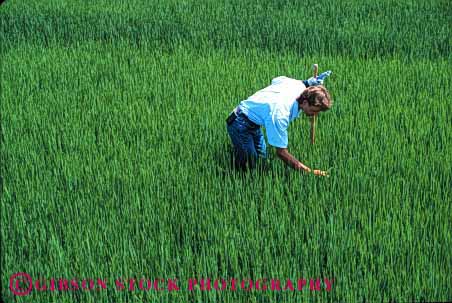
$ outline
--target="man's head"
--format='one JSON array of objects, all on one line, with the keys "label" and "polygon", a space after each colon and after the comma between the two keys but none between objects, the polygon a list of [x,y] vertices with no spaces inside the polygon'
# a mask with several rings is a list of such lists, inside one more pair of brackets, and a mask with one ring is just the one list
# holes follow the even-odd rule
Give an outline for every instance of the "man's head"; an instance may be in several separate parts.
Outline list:
[{"label": "man's head", "polygon": [[306,115],[311,116],[315,115],[320,112],[328,110],[333,106],[333,102],[329,93],[323,86],[319,85],[317,86],[311,86],[305,89],[302,93],[297,100],[299,104],[299,108],[301,108]]}]

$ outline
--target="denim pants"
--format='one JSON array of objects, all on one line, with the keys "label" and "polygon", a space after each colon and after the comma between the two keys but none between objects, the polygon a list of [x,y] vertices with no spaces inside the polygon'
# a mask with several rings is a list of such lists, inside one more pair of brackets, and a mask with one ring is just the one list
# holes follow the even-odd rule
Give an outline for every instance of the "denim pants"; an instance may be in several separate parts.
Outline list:
[{"label": "denim pants", "polygon": [[260,126],[251,121],[243,114],[239,114],[235,120],[229,125],[227,125],[227,130],[234,147],[234,164],[237,169],[246,169],[248,167],[252,169],[256,167],[256,164],[259,158],[264,159],[267,157],[265,140]]}]

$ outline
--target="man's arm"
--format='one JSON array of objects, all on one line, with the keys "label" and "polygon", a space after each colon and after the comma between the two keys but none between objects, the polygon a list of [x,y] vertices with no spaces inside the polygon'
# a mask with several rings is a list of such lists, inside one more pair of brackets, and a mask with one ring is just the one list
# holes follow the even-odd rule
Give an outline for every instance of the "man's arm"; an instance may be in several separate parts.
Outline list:
[{"label": "man's arm", "polygon": [[297,170],[302,170],[308,173],[312,172],[317,176],[328,176],[328,174],[326,171],[316,170],[312,170],[308,167],[302,163],[289,153],[287,148],[276,148],[277,152],[277,156],[281,159],[288,165]]},{"label": "man's arm", "polygon": [[302,163],[289,153],[287,148],[276,148],[277,156],[281,159],[288,165],[293,168],[297,170],[303,170],[308,173],[311,172],[311,169]]}]

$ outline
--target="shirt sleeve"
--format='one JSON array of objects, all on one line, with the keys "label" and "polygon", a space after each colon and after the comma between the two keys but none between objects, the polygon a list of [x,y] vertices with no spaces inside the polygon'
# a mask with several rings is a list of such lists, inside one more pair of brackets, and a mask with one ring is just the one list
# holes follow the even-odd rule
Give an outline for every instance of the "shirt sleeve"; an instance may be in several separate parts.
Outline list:
[{"label": "shirt sleeve", "polygon": [[269,117],[265,122],[265,127],[268,140],[269,144],[275,147],[282,148],[287,148],[288,144],[288,131],[287,131],[289,123],[289,115],[283,115],[278,112]]}]

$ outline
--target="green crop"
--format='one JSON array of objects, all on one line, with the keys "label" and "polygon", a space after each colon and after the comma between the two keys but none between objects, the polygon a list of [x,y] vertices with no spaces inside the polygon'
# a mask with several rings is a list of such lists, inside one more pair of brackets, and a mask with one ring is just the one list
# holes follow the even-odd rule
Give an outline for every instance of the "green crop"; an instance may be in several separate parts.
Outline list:
[{"label": "green crop", "polygon": [[[452,299],[452,72],[450,26],[451,9],[447,1],[273,1],[114,1],[7,1],[0,7],[1,227],[1,302],[317,302],[444,301]],[[318,116],[315,146],[309,143],[309,120],[301,117],[289,126],[289,151],[310,168],[329,170],[330,178],[321,178],[291,170],[280,161],[270,145],[267,169],[243,174],[230,169],[231,147],[224,119],[237,104],[281,74],[302,80],[312,76],[311,64],[318,63],[320,72],[329,69],[334,73],[324,82],[334,100],[333,109]],[[189,278],[232,279],[275,279],[322,278],[334,279],[331,291],[292,291],[188,291],[185,286]],[[27,271],[33,278],[106,278],[109,283],[107,291],[34,291],[27,297],[14,296],[9,287],[11,274]],[[177,278],[184,289],[172,292],[114,290],[113,280],[120,278]]]}]

